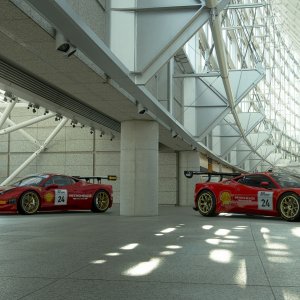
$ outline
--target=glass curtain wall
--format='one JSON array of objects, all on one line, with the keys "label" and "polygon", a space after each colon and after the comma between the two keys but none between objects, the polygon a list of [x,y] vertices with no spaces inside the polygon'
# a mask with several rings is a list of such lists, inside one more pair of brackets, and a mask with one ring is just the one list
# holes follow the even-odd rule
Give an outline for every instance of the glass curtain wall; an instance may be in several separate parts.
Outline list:
[{"label": "glass curtain wall", "polygon": [[[238,112],[260,112],[266,117],[254,131],[259,132],[267,132],[272,133],[266,143],[275,146],[275,152],[281,154],[282,159],[288,163],[292,161],[300,161],[299,143],[300,139],[300,108],[299,85],[299,58],[296,53],[291,51],[291,42],[288,35],[284,34],[280,27],[278,13],[274,8],[271,0],[262,1],[246,0],[232,0],[228,8],[223,12],[222,23],[223,37],[226,47],[229,69],[250,69],[262,66],[266,73],[265,77],[243,100],[237,107]],[[208,23],[198,32],[200,58],[194,72],[201,73],[208,71],[217,71],[218,67],[216,61],[213,41],[209,25]]]}]

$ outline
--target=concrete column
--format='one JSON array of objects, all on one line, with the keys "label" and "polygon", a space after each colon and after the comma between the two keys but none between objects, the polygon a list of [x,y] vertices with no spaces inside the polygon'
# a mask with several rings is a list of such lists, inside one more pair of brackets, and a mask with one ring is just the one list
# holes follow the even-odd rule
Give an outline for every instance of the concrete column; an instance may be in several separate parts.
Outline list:
[{"label": "concrete column", "polygon": [[154,121],[146,121],[134,120],[132,121],[124,121],[121,125],[121,153],[120,176],[120,214],[127,216],[153,216],[158,214],[158,132],[158,124]]},{"label": "concrete column", "polygon": [[194,196],[194,189],[195,183],[200,181],[200,177],[197,175],[189,179],[184,176],[184,171],[187,170],[200,171],[200,154],[195,151],[183,151],[179,153],[179,206],[191,206],[192,208]]}]

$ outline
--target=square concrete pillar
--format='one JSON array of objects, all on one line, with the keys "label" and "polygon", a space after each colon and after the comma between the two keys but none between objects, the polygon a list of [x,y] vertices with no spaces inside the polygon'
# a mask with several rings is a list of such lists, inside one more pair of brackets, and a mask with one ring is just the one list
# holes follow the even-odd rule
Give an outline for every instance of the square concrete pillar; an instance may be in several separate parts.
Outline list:
[{"label": "square concrete pillar", "polygon": [[179,154],[179,206],[193,206],[194,194],[194,188],[196,183],[200,181],[199,176],[195,176],[189,179],[184,176],[184,171],[188,170],[195,171],[200,171],[200,153],[193,151],[180,151]]},{"label": "square concrete pillar", "polygon": [[124,121],[121,125],[121,151],[120,174],[120,214],[128,216],[150,216],[158,214],[158,137],[158,124],[154,121],[148,121],[134,120],[132,121]]}]

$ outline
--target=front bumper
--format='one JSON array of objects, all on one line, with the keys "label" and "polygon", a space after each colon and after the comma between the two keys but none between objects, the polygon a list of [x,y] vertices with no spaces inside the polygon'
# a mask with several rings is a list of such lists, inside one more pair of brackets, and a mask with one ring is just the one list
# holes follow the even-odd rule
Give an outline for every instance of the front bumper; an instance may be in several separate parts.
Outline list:
[{"label": "front bumper", "polygon": [[198,207],[193,207],[193,210],[198,211],[199,210]]},{"label": "front bumper", "polygon": [[17,203],[16,199],[5,200],[1,199],[0,199],[0,212],[16,212],[17,210],[17,206],[16,202]]}]

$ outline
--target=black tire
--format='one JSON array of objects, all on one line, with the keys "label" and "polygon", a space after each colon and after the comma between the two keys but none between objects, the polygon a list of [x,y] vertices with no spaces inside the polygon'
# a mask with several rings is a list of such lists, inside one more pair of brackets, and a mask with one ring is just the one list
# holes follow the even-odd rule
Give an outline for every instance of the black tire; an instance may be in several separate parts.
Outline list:
[{"label": "black tire", "polygon": [[18,201],[18,212],[21,214],[28,215],[35,214],[38,210],[40,206],[40,201],[39,196],[36,192],[32,191],[26,191],[26,192],[22,194]]},{"label": "black tire", "polygon": [[300,213],[300,206],[299,197],[296,193],[291,192],[287,193],[286,193],[281,196],[278,202],[277,208],[282,218],[287,221],[296,221],[299,219]]},{"label": "black tire", "polygon": [[216,199],[214,195],[211,191],[207,190],[204,190],[200,192],[197,197],[197,205],[199,213],[204,216],[210,217],[215,216],[217,215],[215,211],[216,209]]},{"label": "black tire", "polygon": [[110,197],[107,191],[104,190],[100,190],[96,192],[93,198],[92,208],[91,210],[98,213],[98,212],[102,213],[106,211],[109,207],[110,201]]}]

